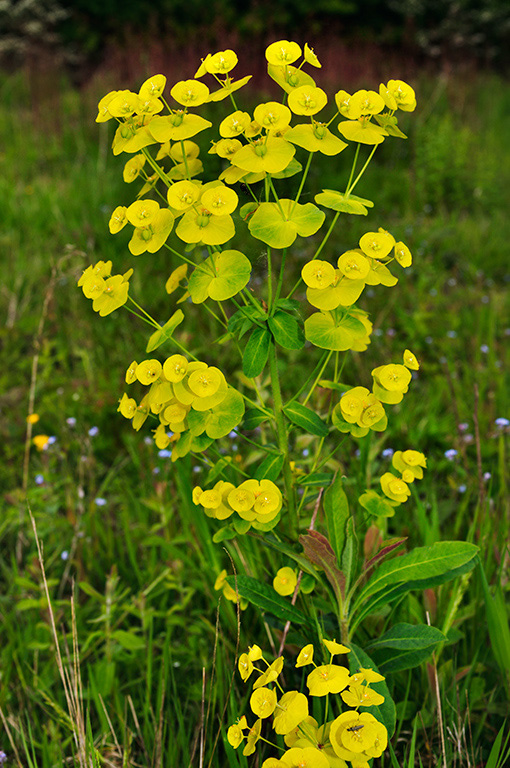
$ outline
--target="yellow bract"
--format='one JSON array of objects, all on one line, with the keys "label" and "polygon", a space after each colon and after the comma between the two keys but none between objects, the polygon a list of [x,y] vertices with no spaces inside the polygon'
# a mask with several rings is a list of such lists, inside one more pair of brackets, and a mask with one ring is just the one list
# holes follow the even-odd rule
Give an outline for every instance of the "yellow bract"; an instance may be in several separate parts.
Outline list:
[{"label": "yellow bract", "polygon": [[166,75],[158,74],[147,79],[140,88],[139,95],[142,98],[158,98],[162,93],[165,87],[167,80]]},{"label": "yellow bract", "polygon": [[210,188],[203,192],[200,202],[213,216],[223,216],[233,213],[238,204],[238,195],[232,190],[221,184],[221,185]]},{"label": "yellow bract", "polygon": [[384,494],[393,501],[400,503],[404,503],[407,499],[411,492],[404,480],[397,477],[391,473],[384,473],[380,480],[381,487]]},{"label": "yellow bract", "polygon": [[297,576],[295,571],[289,567],[279,568],[273,582],[273,587],[277,593],[283,596],[287,596],[293,594],[294,591],[297,584]]},{"label": "yellow bract", "polygon": [[250,115],[247,112],[237,111],[228,116],[220,123],[219,130],[220,135],[224,138],[235,138],[244,133],[251,121]]},{"label": "yellow bract", "polygon": [[169,187],[167,194],[167,199],[170,207],[178,211],[185,211],[192,207],[200,198],[201,191],[200,184],[187,180],[182,180]]},{"label": "yellow bract", "polygon": [[208,55],[204,61],[204,66],[206,71],[211,74],[225,74],[231,71],[236,65],[238,61],[237,55],[233,50],[230,49],[218,52],[212,55]]},{"label": "yellow bract", "polygon": [[311,664],[313,660],[313,655],[314,649],[312,644],[309,644],[303,647],[297,657],[295,666],[298,668],[304,666]]},{"label": "yellow bract", "polygon": [[277,712],[273,722],[273,728],[277,734],[284,735],[291,731],[308,716],[309,711],[307,698],[304,694],[297,691],[291,691],[284,694],[278,702]]},{"label": "yellow bract", "polygon": [[279,130],[288,126],[291,120],[292,116],[290,109],[286,106],[277,102],[267,102],[256,107],[254,111],[254,121],[268,132],[273,132]]},{"label": "yellow bract", "polygon": [[267,60],[270,65],[279,66],[291,64],[301,56],[301,48],[297,43],[284,40],[271,43],[266,49],[265,54]]},{"label": "yellow bract", "polygon": [[333,664],[317,666],[307,677],[307,685],[311,696],[324,696],[330,693],[339,693],[349,685],[349,671],[344,667]]},{"label": "yellow bract", "polygon": [[395,239],[391,234],[385,231],[381,231],[377,232],[368,232],[361,237],[359,243],[361,250],[368,256],[378,259],[383,259],[387,257],[392,249],[395,245]]},{"label": "yellow bract", "polygon": [[115,234],[121,230],[128,222],[127,215],[126,217],[127,208],[124,206],[118,206],[113,212],[110,219],[109,224],[109,229],[111,234]]},{"label": "yellow bract", "polygon": [[364,279],[368,274],[370,270],[370,262],[357,250],[350,250],[341,255],[338,260],[338,267],[342,274],[350,279]]},{"label": "yellow bract", "polygon": [[301,275],[306,285],[311,288],[323,289],[329,287],[335,280],[335,268],[328,262],[316,259],[305,264],[301,271]]},{"label": "yellow bract", "polygon": [[349,99],[349,110],[356,113],[357,117],[378,114],[383,110],[385,105],[382,97],[377,92],[370,90],[359,90]]},{"label": "yellow bract", "polygon": [[412,263],[412,256],[410,251],[408,247],[401,241],[395,243],[395,251],[394,253],[396,261],[404,268],[410,267]]},{"label": "yellow bract", "polygon": [[322,66],[320,62],[313,49],[313,48],[309,47],[308,43],[305,43],[304,50],[304,58],[307,63],[317,68],[321,68]]},{"label": "yellow bract", "polygon": [[270,716],[274,711],[276,706],[277,700],[276,692],[272,689],[263,687],[254,690],[250,698],[250,707],[255,715],[263,719]]},{"label": "yellow bract", "polygon": [[308,85],[304,85],[294,89],[289,95],[288,102],[290,110],[298,115],[314,115],[320,111],[327,103],[327,94],[320,88]]},{"label": "yellow bract", "polygon": [[174,85],[170,92],[171,96],[181,105],[187,107],[196,107],[206,103],[209,97],[209,88],[204,84],[195,80],[180,81]]},{"label": "yellow bract", "polygon": [[134,181],[139,175],[146,162],[146,159],[144,155],[140,154],[128,160],[124,167],[123,174],[123,178],[126,183],[130,183]]}]

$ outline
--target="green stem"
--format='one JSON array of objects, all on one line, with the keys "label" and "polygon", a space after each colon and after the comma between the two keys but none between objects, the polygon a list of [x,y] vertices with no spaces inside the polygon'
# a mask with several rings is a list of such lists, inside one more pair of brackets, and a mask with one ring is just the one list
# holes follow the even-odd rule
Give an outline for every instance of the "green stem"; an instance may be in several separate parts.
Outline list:
[{"label": "green stem", "polygon": [[290,216],[291,216],[300,198],[304,184],[306,180],[310,166],[312,158],[314,153],[310,152],[307,163],[303,172],[299,188],[297,194],[290,212]]},{"label": "green stem", "polygon": [[344,195],[348,193],[349,187],[351,183],[355,170],[360,150],[361,145],[359,144],[358,143],[357,147],[351,168],[349,179],[347,183]]},{"label": "green stem", "polygon": [[159,329],[161,326],[142,308],[132,297],[128,295],[128,298],[141,313],[143,313],[150,323],[154,326]]},{"label": "green stem", "polygon": [[376,150],[378,145],[374,145],[374,146],[370,154],[360,172],[352,184],[348,188],[345,193],[348,197],[364,173],[370,162]]},{"label": "green stem", "polygon": [[333,353],[331,350],[327,355],[326,359],[323,364],[318,374],[315,379],[313,384],[308,393],[304,401],[303,400],[303,405],[307,404],[311,396],[319,381],[322,377],[322,375]]},{"label": "green stem", "polygon": [[189,181],[191,179],[188,166],[187,159],[185,152],[184,142],[182,139],[180,142],[182,152],[184,167],[185,165],[186,175]]},{"label": "green stem", "polygon": [[299,530],[299,521],[297,516],[292,471],[290,466],[289,453],[288,434],[283,410],[283,406],[278,368],[278,364],[275,345],[271,343],[269,355],[269,361],[274,412],[274,416],[276,421],[278,441],[280,450],[284,457],[283,474],[287,504],[290,520],[290,531],[296,538]]},{"label": "green stem", "polygon": [[284,271],[287,252],[287,248],[283,249],[283,250],[278,281],[275,294],[273,305],[273,312],[270,314],[273,314],[280,296],[283,283]]},{"label": "green stem", "polygon": [[268,271],[267,278],[268,300],[268,312],[270,316],[272,313],[273,298],[272,281],[272,269],[271,248],[267,246],[267,267]]}]

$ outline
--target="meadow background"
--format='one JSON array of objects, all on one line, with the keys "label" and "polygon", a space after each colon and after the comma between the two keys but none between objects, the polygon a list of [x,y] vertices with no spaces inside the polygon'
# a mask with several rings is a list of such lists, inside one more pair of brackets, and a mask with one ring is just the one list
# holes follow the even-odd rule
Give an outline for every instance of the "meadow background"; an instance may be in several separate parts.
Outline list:
[{"label": "meadow background", "polygon": [[[239,76],[252,72],[262,101],[275,93],[264,73],[263,49],[280,36],[312,44],[324,64],[316,81],[327,90],[370,88],[392,76],[410,82],[417,92],[418,110],[401,121],[409,140],[385,142],[357,191],[377,204],[365,222],[346,217],[328,251],[345,250],[371,225],[385,227],[411,246],[415,262],[391,293],[367,291],[360,305],[369,310],[376,329],[368,353],[352,356],[355,374],[368,378],[374,360],[398,359],[404,347],[412,349],[423,365],[406,402],[393,409],[389,428],[360,456],[355,440],[347,443],[337,464],[355,488],[382,471],[381,451],[409,444],[428,456],[428,470],[417,492],[389,523],[391,535],[407,536],[411,547],[457,538],[479,544],[481,568],[431,591],[410,594],[398,607],[399,620],[430,622],[448,635],[448,642],[414,671],[394,673],[389,682],[398,711],[398,730],[393,742],[397,765],[496,766],[491,750],[500,732],[507,735],[510,687],[508,434],[508,392],[510,192],[510,90],[507,46],[510,23],[504,2],[458,3],[449,11],[442,2],[323,2],[311,16],[307,3],[230,3],[122,3],[79,0],[73,4],[4,2],[0,9],[0,264],[0,446],[0,748],[10,765],[44,768],[73,762],[76,728],[87,742],[92,766],[247,766],[249,762],[225,743],[226,726],[235,720],[246,693],[233,673],[237,646],[276,642],[277,629],[248,607],[238,624],[235,608],[213,591],[217,574],[233,562],[239,574],[252,562],[250,540],[212,544],[213,525],[191,501],[191,487],[201,475],[189,457],[174,464],[116,413],[125,368],[145,350],[146,330],[122,309],[100,320],[75,284],[87,264],[112,258],[116,272],[134,266],[133,290],[163,320],[170,315],[164,284],[172,268],[165,253],[132,258],[123,235],[111,238],[107,224],[113,207],[131,202],[133,190],[121,181],[125,157],[111,156],[111,126],[94,122],[98,99],[113,87],[136,90],[146,77],[161,71],[174,81],[194,74],[201,55],[230,46],[239,51]],[[183,330],[197,355],[204,354],[203,316],[191,307]],[[342,169],[329,162],[324,175],[310,170],[309,187],[336,187]],[[41,416],[33,431],[53,438],[43,453],[30,446],[26,416],[33,411]],[[277,568],[268,555],[251,574],[270,582]],[[71,712],[62,683],[52,621],[71,693]],[[28,507],[35,521],[46,566],[43,575]],[[236,373],[225,349],[217,346],[215,361]],[[305,255],[297,243],[295,271],[299,274]],[[372,633],[384,628],[385,615],[373,618]],[[294,361],[293,377],[306,362],[306,355]],[[80,663],[73,667],[73,647],[78,642]],[[223,451],[236,452],[233,440],[224,440]],[[504,766],[504,744],[496,750]],[[387,754],[380,764],[395,765]]]}]

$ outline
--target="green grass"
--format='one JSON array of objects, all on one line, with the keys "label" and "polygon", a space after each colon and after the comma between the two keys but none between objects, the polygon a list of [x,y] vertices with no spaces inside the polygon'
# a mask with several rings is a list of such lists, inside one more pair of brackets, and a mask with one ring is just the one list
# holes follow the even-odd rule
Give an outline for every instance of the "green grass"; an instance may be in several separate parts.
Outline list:
[{"label": "green grass", "polygon": [[[6,719],[0,745],[14,764],[49,768],[74,755],[77,766],[89,757],[99,765],[199,765],[202,738],[205,765],[246,766],[247,760],[224,744],[225,730],[246,704],[246,692],[233,672],[237,649],[278,636],[278,626],[264,625],[250,607],[242,615],[239,636],[235,608],[213,590],[220,569],[244,573],[248,562],[260,579],[270,581],[276,570],[275,558],[250,539],[216,545],[210,540],[216,528],[191,501],[191,488],[204,472],[195,472],[193,459],[171,464],[138,434],[115,412],[127,364],[143,355],[147,331],[123,310],[100,320],[74,284],[86,265],[111,257],[118,272],[134,265],[133,291],[163,321],[174,310],[161,285],[175,265],[164,253],[133,259],[127,250],[125,232],[111,238],[106,225],[113,207],[131,201],[134,192],[121,179],[122,159],[109,156],[108,128],[94,125],[96,94],[77,95],[63,87],[59,102],[41,107],[38,126],[26,108],[26,84],[20,75],[0,81],[0,193],[4,202],[0,243],[2,252],[0,410],[2,514],[0,520],[1,709]],[[388,523],[388,535],[408,536],[410,547],[461,538],[478,543],[488,587],[477,570],[428,594],[415,593],[391,610],[369,618],[357,638],[361,644],[397,621],[430,622],[448,634],[448,643],[420,669],[394,674],[389,682],[397,705],[399,738],[380,764],[430,766],[443,758],[433,670],[437,670],[447,766],[504,765],[509,670],[505,644],[509,520],[506,434],[493,423],[508,412],[505,351],[510,323],[507,305],[510,171],[506,142],[510,109],[509,84],[487,75],[470,85],[451,80],[438,87],[424,78],[418,112],[404,121],[411,141],[386,143],[356,191],[377,203],[367,220],[348,219],[329,250],[332,255],[354,245],[366,228],[383,226],[410,244],[416,262],[395,289],[366,292],[360,305],[370,311],[377,332],[366,354],[353,356],[348,383],[367,381],[376,363],[399,359],[404,347],[412,348],[423,366],[403,404],[392,409],[389,431],[371,441],[367,463],[356,455],[357,441],[347,442],[337,464],[355,491],[391,467],[381,450],[413,446],[428,455],[429,469],[414,496]],[[34,410],[42,417],[33,430],[58,438],[47,452],[30,454],[27,495],[43,550],[44,566],[64,669],[73,668],[73,637],[79,645],[83,717],[71,720],[57,665],[44,579],[23,491],[24,442],[35,353]],[[198,357],[213,357],[204,338],[202,313],[187,304],[184,332]],[[312,168],[309,188],[345,184],[346,169],[329,164],[325,176]],[[240,364],[219,346],[214,357],[233,379]],[[303,355],[282,376],[289,388],[308,362]],[[481,468],[492,476],[478,484],[476,422],[479,430]],[[297,241],[295,270],[298,274],[307,252]],[[298,645],[303,638],[293,629],[288,640]],[[250,245],[258,274],[265,269]],[[451,462],[443,454],[453,447],[459,453]],[[213,746],[221,721],[223,726],[214,758]],[[41,334],[37,333],[46,298]]]}]

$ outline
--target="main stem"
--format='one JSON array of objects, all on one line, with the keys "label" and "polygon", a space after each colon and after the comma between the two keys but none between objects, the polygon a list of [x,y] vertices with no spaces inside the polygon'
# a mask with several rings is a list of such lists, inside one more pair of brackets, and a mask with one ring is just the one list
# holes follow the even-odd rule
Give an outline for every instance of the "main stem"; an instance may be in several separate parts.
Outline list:
[{"label": "main stem", "polygon": [[269,361],[275,420],[276,420],[277,432],[279,448],[284,457],[283,472],[283,476],[288,509],[290,521],[290,529],[293,536],[297,538],[299,528],[299,524],[296,507],[292,471],[290,466],[288,436],[287,428],[283,411],[283,406],[275,345],[271,344],[269,356]]}]

